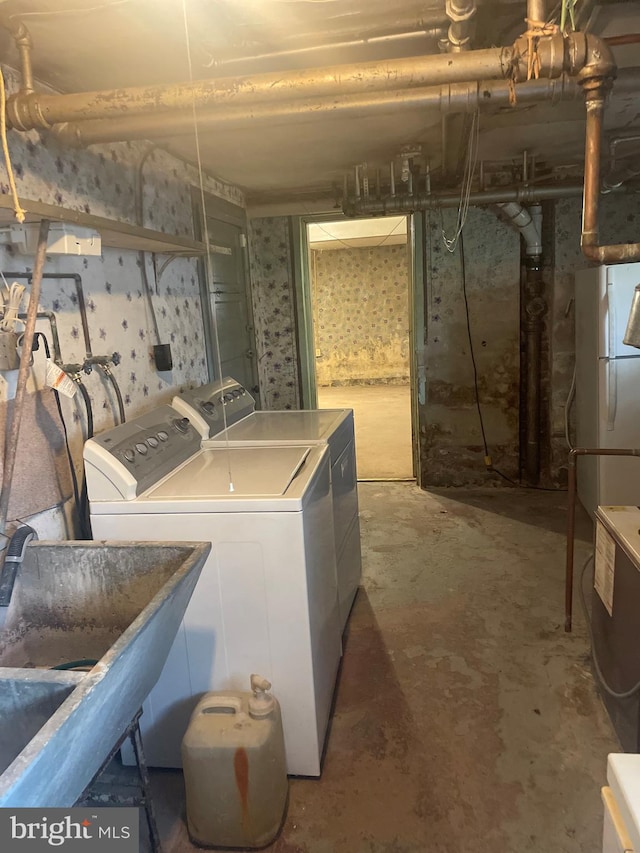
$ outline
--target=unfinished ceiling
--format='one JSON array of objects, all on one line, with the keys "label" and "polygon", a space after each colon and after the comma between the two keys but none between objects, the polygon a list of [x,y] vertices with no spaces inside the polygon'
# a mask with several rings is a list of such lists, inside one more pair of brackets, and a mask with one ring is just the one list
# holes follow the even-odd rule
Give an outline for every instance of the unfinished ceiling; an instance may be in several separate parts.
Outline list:
[{"label": "unfinished ceiling", "polygon": [[[438,41],[445,39],[448,25],[443,2],[418,3],[408,0],[222,0],[89,0],[8,0],[0,5],[1,15],[24,21],[32,34],[34,68],[37,79],[65,93],[243,75],[380,60],[390,62],[400,57],[439,53]],[[291,196],[338,195],[345,173],[361,162],[383,167],[406,146],[421,146],[421,158],[444,183],[454,186],[468,135],[468,116],[451,117],[444,128],[441,111],[398,100],[379,107],[275,117],[252,116],[250,109],[242,119],[201,129],[199,140],[204,169],[245,189],[250,200],[261,201]],[[479,154],[487,169],[516,167],[526,148],[547,175],[555,168],[572,174],[581,169],[584,144],[584,99],[578,91],[574,100],[497,106],[481,111]],[[619,69],[625,69],[606,109],[606,128],[611,136],[640,127],[636,82],[640,82],[640,43],[612,46]],[[473,48],[507,45],[524,29],[525,2],[478,3]],[[598,5],[586,0],[578,8],[582,25],[605,37],[640,33],[640,2]],[[154,141],[189,161],[196,161],[195,133],[161,136]],[[4,61],[17,66],[17,56],[9,34],[2,30]]]}]

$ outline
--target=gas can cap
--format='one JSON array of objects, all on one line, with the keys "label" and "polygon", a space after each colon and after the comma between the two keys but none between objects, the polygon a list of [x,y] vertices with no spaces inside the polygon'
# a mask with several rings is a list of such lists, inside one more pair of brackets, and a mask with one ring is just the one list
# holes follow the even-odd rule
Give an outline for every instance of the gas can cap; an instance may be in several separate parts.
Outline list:
[{"label": "gas can cap", "polygon": [[272,695],[268,692],[271,688],[271,683],[265,678],[256,674],[251,674],[251,687],[253,694],[248,703],[248,708],[250,716],[254,718],[260,718],[265,717],[272,713],[275,707],[275,701]]}]

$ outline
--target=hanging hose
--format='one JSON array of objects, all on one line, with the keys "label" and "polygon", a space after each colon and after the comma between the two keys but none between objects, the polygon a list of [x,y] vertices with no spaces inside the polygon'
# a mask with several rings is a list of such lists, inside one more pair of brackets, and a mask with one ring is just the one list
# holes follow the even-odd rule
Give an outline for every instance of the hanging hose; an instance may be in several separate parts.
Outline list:
[{"label": "hanging hose", "polygon": [[105,364],[100,364],[99,366],[112,385],[117,400],[119,413],[120,424],[126,423],[126,416],[122,394],[117,381],[109,365]]},{"label": "hanging hose", "polygon": [[[80,497],[78,511],[80,522],[80,538],[85,539],[92,539],[92,532],[91,527],[86,475],[83,481]],[[93,437],[94,431],[93,411],[90,396],[83,382],[80,373],[73,375],[84,401],[87,415],[87,440]]]},{"label": "hanging hose", "polygon": [[594,638],[584,588],[584,578],[590,563],[595,559],[591,554],[585,562],[581,575],[580,582],[581,601],[589,635],[591,644],[591,652],[594,668],[599,684],[606,693],[613,698],[621,700],[631,698],[640,691],[640,680],[628,690],[620,692],[614,690],[607,682],[603,674],[595,651]]},{"label": "hanging hose", "polygon": [[87,434],[86,438],[87,440],[93,437],[94,433],[93,411],[90,396],[81,378],[80,374],[76,374],[74,377],[82,396],[85,404],[87,419]]}]

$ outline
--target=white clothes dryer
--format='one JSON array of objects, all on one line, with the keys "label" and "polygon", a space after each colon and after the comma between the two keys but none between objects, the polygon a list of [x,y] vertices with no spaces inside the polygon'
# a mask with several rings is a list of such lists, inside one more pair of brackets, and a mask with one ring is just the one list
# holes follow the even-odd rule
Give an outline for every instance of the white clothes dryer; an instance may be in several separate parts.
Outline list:
[{"label": "white clothes dryer", "polygon": [[358,498],[353,411],[351,409],[256,411],[254,398],[239,382],[228,377],[220,381],[208,384],[175,396],[171,405],[181,414],[189,418],[203,438],[203,447],[231,447],[313,445],[327,445],[330,451],[334,528],[341,622],[344,631],[361,578],[361,549],[358,513]]},{"label": "white clothes dryer", "polygon": [[288,773],[315,776],[321,773],[321,759],[341,652],[341,636],[335,560],[329,454],[325,446],[201,448],[201,438],[188,419],[166,405],[87,441],[84,456],[94,538],[122,540],[183,540],[211,542],[213,546],[160,679],[145,704],[141,724],[148,761],[152,766],[181,767],[180,745],[192,711],[200,697],[210,690],[245,689],[253,672],[268,677],[281,704]]}]

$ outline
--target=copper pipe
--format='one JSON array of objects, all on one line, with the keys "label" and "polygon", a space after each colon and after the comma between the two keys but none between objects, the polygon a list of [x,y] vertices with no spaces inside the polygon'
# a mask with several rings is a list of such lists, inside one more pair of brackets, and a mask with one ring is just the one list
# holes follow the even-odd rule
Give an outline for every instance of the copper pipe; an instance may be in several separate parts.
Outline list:
[{"label": "copper pipe", "polygon": [[569,453],[568,464],[568,503],[565,584],[565,632],[571,632],[572,626],[573,592],[574,564],[576,492],[577,488],[576,461],[578,456],[609,456],[640,457],[640,449],[614,449],[592,448],[572,448]]},{"label": "copper pipe", "polygon": [[610,46],[620,46],[640,43],[640,33],[631,33],[622,35],[607,37],[603,38],[603,41]]},{"label": "copper pipe", "polygon": [[[462,83],[359,95],[351,95],[309,99],[300,98],[274,103],[256,104],[247,106],[227,105],[213,110],[199,111],[197,117],[199,130],[217,129],[262,122],[303,122],[334,117],[342,119],[347,113],[392,113],[398,109],[439,109],[446,113],[472,113],[481,105],[494,106],[509,103],[511,92],[509,82],[500,80],[490,80],[477,83]],[[137,139],[148,139],[192,134],[194,129],[193,110],[189,109],[127,118],[66,123],[55,126],[54,132],[65,144],[84,146],[96,143]],[[516,91],[519,104],[534,102],[544,99],[554,101],[576,98],[579,91],[575,81],[562,77],[556,80],[534,80],[518,84]],[[636,74],[633,84],[640,82]]]},{"label": "copper pipe", "polygon": [[599,245],[598,206],[600,191],[601,151],[604,108],[604,99],[610,85],[610,80],[605,79],[589,81],[585,84],[586,98],[586,112],[585,165],[583,203],[583,214],[581,244],[583,254],[591,261],[601,264],[612,264],[632,262],[640,260],[640,243],[615,244],[604,246]]}]

